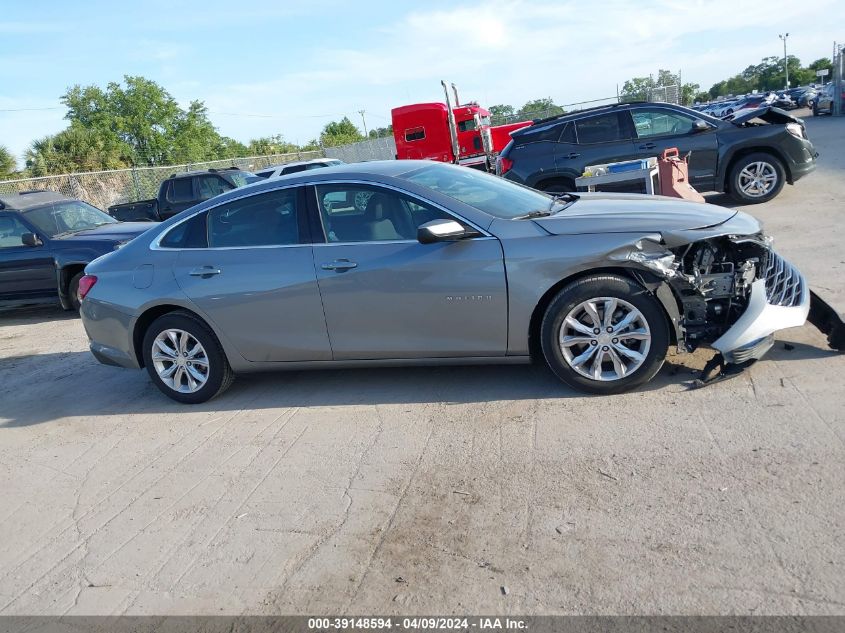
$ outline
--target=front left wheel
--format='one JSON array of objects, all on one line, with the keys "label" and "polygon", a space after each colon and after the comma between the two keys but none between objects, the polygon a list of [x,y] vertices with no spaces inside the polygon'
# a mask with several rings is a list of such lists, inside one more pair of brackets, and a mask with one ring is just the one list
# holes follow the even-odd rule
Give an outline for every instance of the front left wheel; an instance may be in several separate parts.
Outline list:
[{"label": "front left wheel", "polygon": [[633,280],[617,275],[595,275],[575,281],[561,290],[548,306],[541,325],[540,335],[543,354],[550,368],[563,381],[576,389],[598,394],[612,394],[630,390],[649,381],[659,370],[665,360],[669,339],[667,320],[661,305],[653,295]]},{"label": "front left wheel", "polygon": [[144,362],[152,381],[164,394],[177,401],[188,404],[198,404],[211,399],[224,392],[232,383],[234,374],[219,342],[209,327],[197,317],[187,312],[172,312],[164,315],[155,320],[147,330],[142,343]]}]

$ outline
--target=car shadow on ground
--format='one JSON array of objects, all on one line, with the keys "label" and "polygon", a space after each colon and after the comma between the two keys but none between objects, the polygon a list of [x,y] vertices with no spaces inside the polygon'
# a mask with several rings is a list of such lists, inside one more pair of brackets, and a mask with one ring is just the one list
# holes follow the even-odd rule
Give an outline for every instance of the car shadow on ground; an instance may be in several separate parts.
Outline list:
[{"label": "car shadow on ground", "polygon": [[[228,392],[213,400],[199,405],[182,405],[171,400],[158,391],[144,371],[128,370],[99,365],[87,351],[20,356],[0,359],[0,428],[29,426],[67,418],[92,418],[104,416],[152,416],[199,412],[217,413],[229,411],[370,405],[461,404],[601,397],[578,392],[564,385],[543,365],[502,365],[348,369],[277,372],[240,375]],[[711,352],[703,351],[692,355],[670,356],[659,374],[638,392],[668,389],[677,392],[689,390],[697,376],[697,370],[710,356]],[[779,361],[826,359],[836,352],[797,343],[787,343],[793,348],[788,351],[780,341],[767,358]]]},{"label": "car shadow on ground", "polygon": [[738,201],[729,194],[727,193],[705,193],[704,195],[706,203],[723,207],[741,209],[747,207],[751,207],[758,206],[755,204]]},{"label": "car shadow on ground", "polygon": [[77,312],[62,309],[57,302],[48,304],[36,304],[19,307],[0,307],[0,327],[24,325],[52,321],[78,320],[79,316]]}]

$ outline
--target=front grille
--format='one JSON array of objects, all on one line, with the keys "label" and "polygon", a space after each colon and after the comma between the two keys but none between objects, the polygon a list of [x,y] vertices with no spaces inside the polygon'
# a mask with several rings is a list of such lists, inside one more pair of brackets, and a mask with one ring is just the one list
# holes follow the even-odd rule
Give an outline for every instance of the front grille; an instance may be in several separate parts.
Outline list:
[{"label": "front grille", "polygon": [[789,307],[794,307],[800,305],[805,283],[799,271],[787,261],[773,251],[769,250],[764,274],[768,304]]}]

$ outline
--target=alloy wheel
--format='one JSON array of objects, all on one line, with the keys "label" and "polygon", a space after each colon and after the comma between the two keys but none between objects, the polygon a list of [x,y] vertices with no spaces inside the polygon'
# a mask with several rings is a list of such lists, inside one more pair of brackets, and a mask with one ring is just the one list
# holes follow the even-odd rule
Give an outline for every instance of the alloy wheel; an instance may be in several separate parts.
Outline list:
[{"label": "alloy wheel", "polygon": [[205,385],[209,377],[209,361],[205,350],[198,340],[188,332],[180,329],[166,329],[159,333],[154,340],[152,347],[152,360],[157,375],[166,386],[175,391],[182,393],[194,393]]},{"label": "alloy wheel", "polygon": [[747,164],[740,172],[738,179],[738,186],[742,193],[751,198],[757,198],[765,196],[776,186],[778,177],[777,172],[772,164],[765,162],[759,161]]},{"label": "alloy wheel", "polygon": [[568,365],[579,374],[592,380],[606,382],[618,380],[629,376],[644,364],[651,344],[651,333],[649,325],[643,314],[629,302],[616,297],[598,297],[584,301],[573,308],[564,319],[559,332],[559,343],[562,354]]}]

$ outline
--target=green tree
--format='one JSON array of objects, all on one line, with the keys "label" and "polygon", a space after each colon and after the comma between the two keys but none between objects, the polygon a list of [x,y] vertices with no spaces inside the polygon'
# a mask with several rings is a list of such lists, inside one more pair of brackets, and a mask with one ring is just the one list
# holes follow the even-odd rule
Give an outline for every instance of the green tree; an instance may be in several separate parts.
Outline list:
[{"label": "green tree", "polygon": [[513,106],[505,104],[499,104],[488,107],[491,117],[491,122],[495,125],[499,125],[507,122],[514,118],[516,112]]},{"label": "green tree", "polygon": [[369,138],[378,138],[389,137],[393,136],[393,127],[391,123],[386,127],[379,127],[369,130],[368,134]]},{"label": "green tree", "polygon": [[818,80],[817,71],[827,69],[829,74],[824,78],[828,81],[832,79],[833,71],[833,64],[829,58],[819,58],[810,64],[807,68],[807,70],[811,71],[812,78],[808,79],[806,83],[814,82]]},{"label": "green tree", "polygon": [[15,157],[12,154],[5,146],[0,145],[0,179],[8,179],[16,172],[17,168]]},{"label": "green tree", "polygon": [[33,176],[42,176],[51,174],[123,168],[129,166],[121,144],[113,139],[99,134],[78,124],[72,124],[70,127],[57,134],[44,137],[33,142],[25,155],[26,169]]},{"label": "green tree", "polygon": [[561,107],[555,104],[551,97],[532,100],[525,103],[517,113],[518,119],[537,119],[564,114],[565,110]]},{"label": "green tree", "polygon": [[60,99],[68,108],[67,118],[73,126],[79,126],[97,135],[109,146],[120,144],[125,161],[137,165],[153,165],[198,161],[218,158],[217,152],[221,146],[221,138],[209,120],[204,103],[192,100],[187,110],[182,110],[172,96],[157,83],[139,76],[125,76],[123,84],[112,82],[104,90],[96,86],[72,86]]},{"label": "green tree", "polygon": [[649,101],[662,98],[658,89],[673,86],[678,89],[678,99],[681,104],[691,104],[696,93],[700,88],[699,84],[691,83],[682,84],[680,75],[665,69],[659,69],[656,80],[652,74],[648,77],[636,77],[626,81],[620,93],[620,100],[624,102],[639,101]]},{"label": "green tree", "polygon": [[246,148],[248,155],[265,155],[291,153],[297,152],[299,148],[296,144],[285,141],[283,135],[277,134],[270,136],[251,140]]},{"label": "green tree", "polygon": [[351,121],[348,117],[344,117],[339,121],[332,121],[325,126],[320,136],[320,145],[329,147],[344,145],[361,141],[364,137],[357,127]]},{"label": "green tree", "polygon": [[237,154],[221,155],[221,150],[224,145],[221,137],[207,117],[207,109],[201,101],[191,101],[187,111],[180,111],[174,121],[171,136],[171,146],[167,152],[167,159],[176,162],[195,162],[233,157]]},{"label": "green tree", "polygon": [[648,101],[656,84],[651,77],[635,77],[624,82],[623,87],[620,93],[620,100],[624,102],[637,101]]}]

